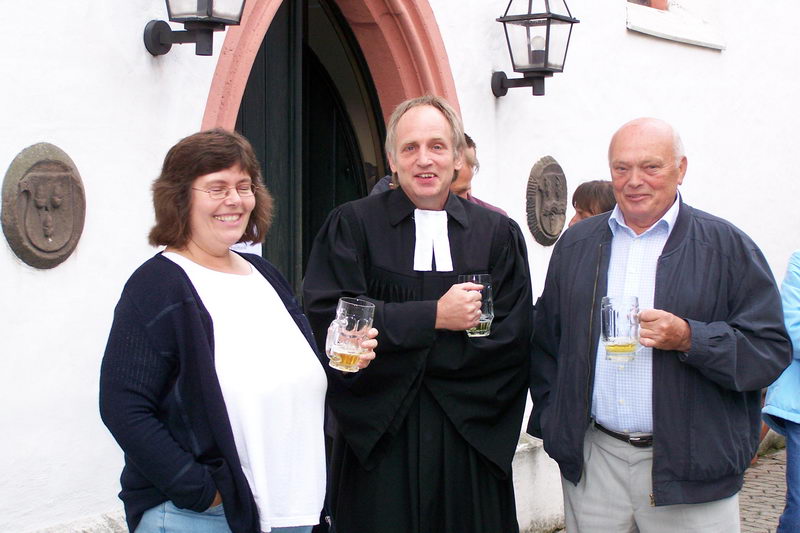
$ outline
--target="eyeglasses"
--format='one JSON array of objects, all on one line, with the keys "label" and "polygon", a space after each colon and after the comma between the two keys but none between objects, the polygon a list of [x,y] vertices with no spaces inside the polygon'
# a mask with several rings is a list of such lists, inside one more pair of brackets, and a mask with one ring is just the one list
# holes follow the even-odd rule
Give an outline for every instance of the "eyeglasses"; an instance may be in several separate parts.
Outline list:
[{"label": "eyeglasses", "polygon": [[208,194],[211,199],[216,200],[224,199],[228,197],[232,189],[235,189],[240,197],[247,197],[255,195],[255,190],[257,186],[253,183],[243,183],[231,187],[215,186],[208,189],[192,188],[194,190],[205,192]]}]

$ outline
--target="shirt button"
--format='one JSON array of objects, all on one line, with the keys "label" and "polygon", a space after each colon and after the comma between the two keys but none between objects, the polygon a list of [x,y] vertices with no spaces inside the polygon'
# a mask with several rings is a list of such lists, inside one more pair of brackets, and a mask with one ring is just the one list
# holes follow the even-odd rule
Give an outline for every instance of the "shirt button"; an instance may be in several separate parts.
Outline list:
[{"label": "shirt button", "polygon": [[621,399],[619,400],[618,401],[619,405],[624,405],[625,403],[625,401]]}]

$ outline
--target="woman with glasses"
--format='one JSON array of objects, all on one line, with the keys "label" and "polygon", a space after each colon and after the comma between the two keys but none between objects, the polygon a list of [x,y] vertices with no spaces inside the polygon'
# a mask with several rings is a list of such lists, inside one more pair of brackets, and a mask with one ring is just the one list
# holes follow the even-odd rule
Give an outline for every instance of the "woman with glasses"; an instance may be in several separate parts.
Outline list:
[{"label": "woman with glasses", "polygon": [[[324,405],[327,383],[309,326],[282,275],[262,257],[230,251],[232,244],[263,240],[272,216],[272,199],[261,183],[260,166],[248,141],[238,134],[218,129],[190,135],[170,149],[152,189],[156,222],[149,235],[150,244],[166,248],[140,266],[126,283],[116,309],[101,369],[100,414],[125,454],[121,493],[130,532],[207,533],[309,532],[319,519],[325,493]],[[365,368],[374,356],[376,330],[372,330],[359,366]]]}]

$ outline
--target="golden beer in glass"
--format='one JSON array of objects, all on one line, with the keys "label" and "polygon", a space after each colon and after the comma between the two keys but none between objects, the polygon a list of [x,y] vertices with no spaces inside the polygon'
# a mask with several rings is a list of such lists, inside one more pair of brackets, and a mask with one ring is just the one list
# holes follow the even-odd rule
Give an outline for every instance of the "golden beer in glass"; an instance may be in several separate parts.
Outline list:
[{"label": "golden beer in glass", "polygon": [[639,339],[639,311],[638,298],[634,296],[626,297],[610,297],[606,296],[601,299],[601,337],[606,353],[606,359],[617,362],[626,362],[634,359],[636,351],[640,348]]},{"label": "golden beer in glass", "polygon": [[367,339],[367,334],[372,326],[374,316],[375,306],[372,302],[356,298],[344,297],[339,299],[335,318],[329,327],[326,342],[326,354],[329,359],[329,366],[344,372],[358,372],[359,355],[367,351],[360,344]]},{"label": "golden beer in glass", "polygon": [[491,326],[494,317],[492,293],[492,280],[490,274],[469,274],[458,276],[458,283],[465,283],[470,282],[484,286],[479,292],[481,293],[481,315],[479,319],[479,323],[475,326],[466,330],[468,337],[482,337],[489,336],[491,332]]}]

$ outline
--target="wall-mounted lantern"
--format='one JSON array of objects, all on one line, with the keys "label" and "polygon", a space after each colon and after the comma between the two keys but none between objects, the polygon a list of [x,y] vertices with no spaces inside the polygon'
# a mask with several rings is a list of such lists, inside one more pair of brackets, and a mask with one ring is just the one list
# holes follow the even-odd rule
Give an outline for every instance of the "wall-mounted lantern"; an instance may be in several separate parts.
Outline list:
[{"label": "wall-mounted lantern", "polygon": [[580,22],[572,16],[564,0],[511,0],[503,16],[495,20],[503,23],[514,72],[523,73],[523,78],[508,79],[504,72],[494,72],[491,81],[492,92],[497,97],[506,95],[509,87],[532,87],[533,95],[544,95],[544,79],[556,72],[562,73],[573,24]]},{"label": "wall-mounted lantern", "polygon": [[195,55],[211,56],[213,52],[213,31],[224,31],[227,25],[239,25],[244,7],[245,0],[166,0],[168,15],[170,21],[184,24],[185,31],[173,31],[165,21],[159,20],[153,20],[147,23],[144,32],[144,41],[146,49],[154,56],[166,54],[173,44],[196,43]]}]

